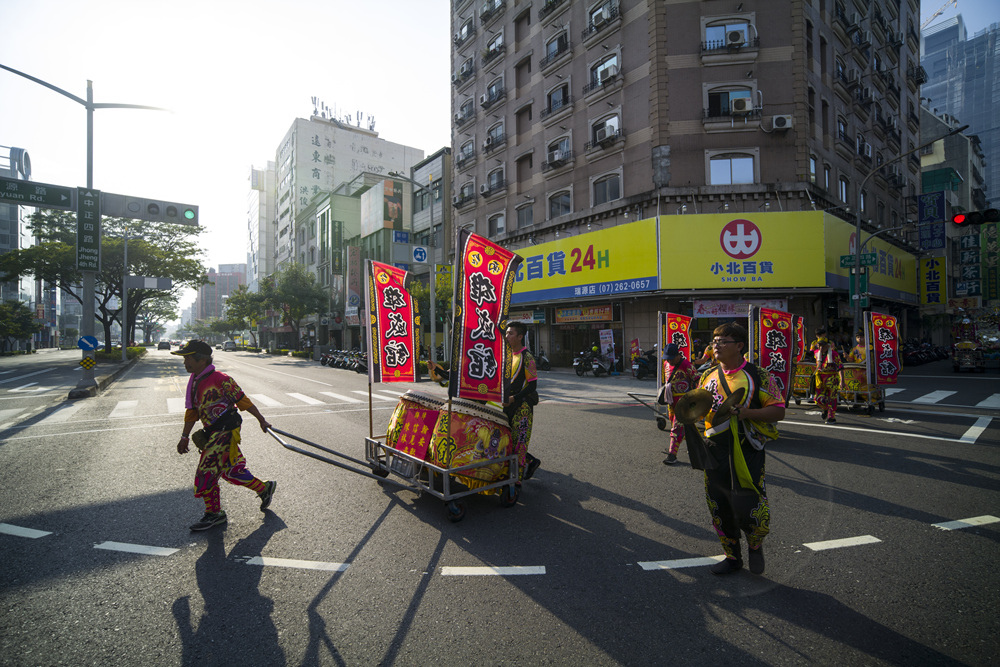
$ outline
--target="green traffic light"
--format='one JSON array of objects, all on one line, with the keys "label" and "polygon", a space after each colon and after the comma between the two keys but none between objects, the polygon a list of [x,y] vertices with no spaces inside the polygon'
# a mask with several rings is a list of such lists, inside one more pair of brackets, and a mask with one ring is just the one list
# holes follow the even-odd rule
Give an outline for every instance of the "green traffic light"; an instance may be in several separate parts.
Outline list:
[{"label": "green traffic light", "polygon": [[185,209],[184,214],[185,219],[190,220],[194,220],[195,218],[195,212],[191,209]]}]

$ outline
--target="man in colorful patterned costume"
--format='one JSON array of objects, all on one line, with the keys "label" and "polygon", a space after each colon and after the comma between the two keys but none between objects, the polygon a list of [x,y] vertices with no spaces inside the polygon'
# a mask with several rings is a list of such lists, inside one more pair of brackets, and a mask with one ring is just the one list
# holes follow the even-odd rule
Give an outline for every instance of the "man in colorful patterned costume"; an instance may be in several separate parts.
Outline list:
[{"label": "man in colorful patterned costume", "polygon": [[538,403],[537,384],[537,374],[535,360],[524,344],[524,340],[527,329],[522,322],[511,322],[505,331],[505,338],[512,354],[511,375],[508,400],[502,408],[509,419],[514,447],[519,459],[520,476],[522,480],[530,479],[540,464],[540,460],[530,454],[527,450],[531,435],[533,418],[533,406]]},{"label": "man in colorful patterned costume", "polygon": [[667,458],[662,461],[666,465],[674,465],[677,461],[677,451],[685,436],[685,426],[673,411],[673,405],[678,397],[696,387],[698,377],[695,368],[680,351],[678,345],[671,343],[664,350],[664,385],[658,397],[658,403],[667,405],[670,419],[669,442],[667,453]]},{"label": "man in colorful patterned costume", "polygon": [[816,365],[815,376],[815,392],[814,396],[816,404],[821,409],[821,419],[825,419],[826,423],[831,424],[836,422],[835,416],[838,404],[838,395],[840,383],[840,374],[843,368],[841,357],[833,345],[827,339],[822,339],[818,348],[813,352]]},{"label": "man in colorful patterned costume", "polygon": [[[718,466],[705,471],[706,497],[714,525],[727,558],[711,567],[713,574],[724,575],[739,571],[743,565],[740,542],[741,529],[746,535],[749,548],[749,566],[752,573],[761,574],[764,570],[764,555],[762,541],[769,531],[769,508],[765,487],[765,441],[777,437],[777,428],[773,425],[785,417],[785,404],[782,394],[772,374],[745,361],[744,354],[749,342],[746,329],[736,323],[726,323],[714,329],[712,343],[718,363],[702,375],[698,386],[713,394],[712,407],[705,419],[705,435],[710,441],[713,449],[723,453]],[[744,390],[742,401],[716,423],[716,412],[725,400],[740,389]]]},{"label": "man in colorful patterned costume", "polygon": [[[189,527],[193,531],[205,530],[227,522],[226,513],[222,510],[219,483],[220,477],[231,484],[248,487],[261,498],[261,511],[265,511],[271,502],[276,485],[274,481],[264,482],[253,476],[246,467],[246,461],[239,447],[241,418],[237,410],[247,411],[257,419],[262,430],[266,433],[270,425],[256,407],[231,377],[216,370],[212,362],[212,348],[203,341],[193,340],[171,354],[183,356],[185,370],[191,374],[185,395],[185,412],[183,434],[177,445],[178,454],[185,454],[189,448],[189,441],[192,437],[201,453],[195,476],[195,497],[203,498],[207,509],[202,519]],[[200,418],[204,428],[191,436],[191,432]]]}]

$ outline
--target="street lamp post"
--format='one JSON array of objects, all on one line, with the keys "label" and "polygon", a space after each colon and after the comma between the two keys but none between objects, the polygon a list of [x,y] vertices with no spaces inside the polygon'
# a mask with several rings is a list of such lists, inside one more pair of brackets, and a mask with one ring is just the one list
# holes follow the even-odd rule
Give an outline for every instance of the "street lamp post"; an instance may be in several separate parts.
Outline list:
[{"label": "street lamp post", "polygon": [[[430,313],[431,325],[431,341],[429,357],[432,362],[436,363],[436,296],[437,266],[436,261],[432,260],[431,265]],[[430,204],[430,229],[433,238],[434,230],[434,204],[433,181],[433,174],[428,175],[431,181],[430,188],[422,185],[398,172],[389,172],[389,176],[407,181],[419,190],[423,190],[429,194]],[[437,245],[431,246],[434,250],[436,255]]]},{"label": "street lamp post", "polygon": [[[93,98],[93,85],[91,80],[87,80],[87,98],[83,99],[40,79],[1,64],[0,68],[20,76],[52,90],[85,107],[87,111],[87,152],[86,159],[87,189],[93,188],[93,145],[94,141],[93,122],[93,114],[96,109],[111,108],[121,108],[166,111],[166,109],[152,106],[116,103],[94,103]],[[93,336],[95,316],[95,271],[82,271],[82,309],[81,336]],[[89,391],[96,386],[95,375],[92,364],[89,368],[85,365],[82,371],[81,378],[77,385],[77,390]],[[94,350],[83,350],[83,358],[94,359]],[[127,318],[123,317],[123,327]],[[123,331],[123,350],[125,343]]]},{"label": "street lamp post", "polygon": [[861,239],[861,195],[868,180],[882,168],[898,161],[916,152],[941,140],[962,132],[967,129],[970,125],[963,125],[933,140],[924,143],[897,156],[870,170],[860,183],[856,191],[855,240],[854,269],[856,277],[855,284],[855,292],[850,296],[854,302],[853,314],[854,328],[856,332],[861,326],[861,258],[863,245],[867,243],[874,235],[869,236],[862,244]]}]

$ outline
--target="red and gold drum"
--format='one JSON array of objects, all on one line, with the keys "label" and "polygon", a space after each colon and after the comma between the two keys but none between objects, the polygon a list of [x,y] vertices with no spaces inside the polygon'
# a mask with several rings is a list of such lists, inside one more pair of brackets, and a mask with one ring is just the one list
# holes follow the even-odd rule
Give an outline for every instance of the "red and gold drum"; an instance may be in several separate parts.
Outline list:
[{"label": "red and gold drum", "polygon": [[[452,401],[451,423],[449,424],[447,405],[441,407],[427,456],[428,460],[441,467],[454,468],[476,462],[506,457],[511,453],[512,441],[507,417],[501,409],[475,402],[457,398]],[[508,464],[497,462],[458,473],[462,482],[471,488],[483,486],[503,478],[508,473]]]},{"label": "red and gold drum", "polygon": [[386,438],[387,445],[422,460],[426,459],[427,450],[442,408],[446,403],[446,399],[416,391],[410,390],[403,394],[390,420]]}]

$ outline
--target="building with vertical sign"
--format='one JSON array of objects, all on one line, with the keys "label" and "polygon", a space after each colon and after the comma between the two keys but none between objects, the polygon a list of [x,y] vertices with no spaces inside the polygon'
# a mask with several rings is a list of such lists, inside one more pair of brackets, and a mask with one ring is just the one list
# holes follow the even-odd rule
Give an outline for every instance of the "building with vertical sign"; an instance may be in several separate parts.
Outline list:
[{"label": "building with vertical sign", "polygon": [[[13,250],[30,247],[34,242],[28,231],[26,216],[35,210],[14,204],[0,203],[0,255]],[[30,180],[31,172],[31,160],[26,150],[15,147],[0,146],[0,176],[22,180]],[[14,300],[21,301],[28,305],[33,303],[34,286],[31,277],[22,277],[17,279],[0,283],[0,301]]]},{"label": "building with vertical sign", "polygon": [[269,161],[264,169],[251,168],[249,175],[249,190],[247,204],[247,271],[246,282],[250,291],[257,293],[261,279],[273,273],[275,264],[275,236],[272,230],[276,207],[275,190],[275,164]]}]

